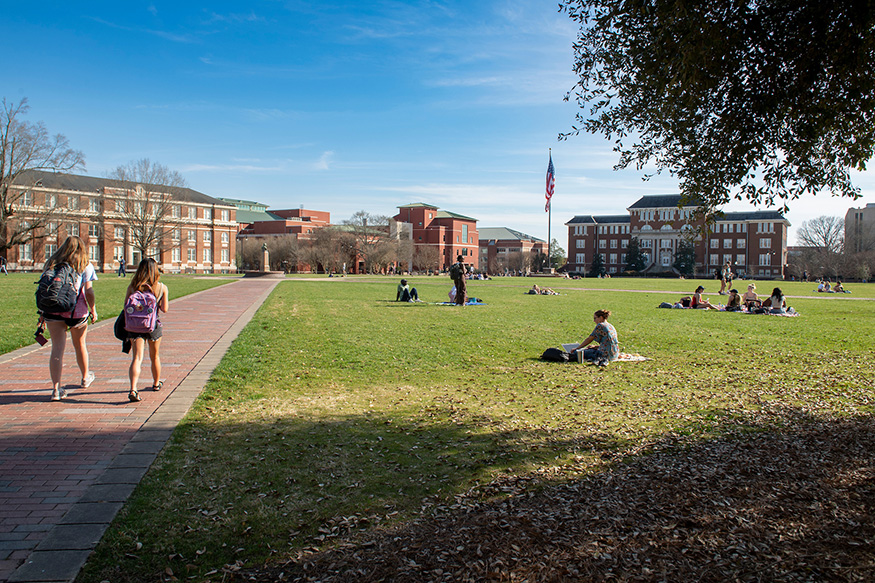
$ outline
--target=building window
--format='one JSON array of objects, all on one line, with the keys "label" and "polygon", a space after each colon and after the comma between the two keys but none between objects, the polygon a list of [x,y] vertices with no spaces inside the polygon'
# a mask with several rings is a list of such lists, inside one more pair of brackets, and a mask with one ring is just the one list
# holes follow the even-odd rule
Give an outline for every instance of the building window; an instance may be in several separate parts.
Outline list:
[{"label": "building window", "polygon": [[46,243],[44,250],[45,258],[47,259],[51,257],[56,252],[58,247],[56,244],[48,243],[47,245]]},{"label": "building window", "polygon": [[226,209],[225,209],[221,211],[221,220],[226,222],[230,220],[230,211]]},{"label": "building window", "polygon": [[576,264],[583,265],[585,264],[585,254],[583,253],[577,253],[575,258],[576,260]]},{"label": "building window", "polygon": [[723,248],[726,249],[730,249],[732,246],[732,240],[730,239],[724,239],[723,242]]},{"label": "building window", "polygon": [[70,223],[68,226],[68,236],[79,236],[79,224],[77,223]]},{"label": "building window", "polygon": [[118,260],[124,257],[124,248],[121,246],[117,246],[115,247],[114,248],[114,259]]},{"label": "building window", "polygon": [[100,233],[100,229],[99,225],[95,224],[89,224],[88,229],[88,236],[91,238],[98,238]]},{"label": "building window", "polygon": [[194,230],[188,230],[187,233],[187,240],[193,243],[196,239],[196,231]]},{"label": "building window", "polygon": [[771,255],[768,253],[764,253],[766,254],[760,254],[759,257],[759,265],[762,266],[770,266],[770,259]]},{"label": "building window", "polygon": [[213,217],[213,213],[211,208],[204,208],[204,219],[207,220],[212,220]]},{"label": "building window", "polygon": [[745,249],[746,247],[746,243],[745,239],[737,239],[736,242],[736,247],[739,249]]},{"label": "building window", "polygon": [[726,255],[723,255],[723,263],[730,263],[731,265],[732,260],[732,256],[728,254],[724,254]]},{"label": "building window", "polygon": [[79,197],[75,195],[70,195],[68,201],[68,208],[71,210],[79,210],[80,206],[79,205]]},{"label": "building window", "polygon": [[584,249],[585,247],[585,239],[577,239],[575,243],[575,247],[578,249]]},{"label": "building window", "polygon": [[211,264],[212,262],[212,250],[208,248],[204,248],[206,249],[203,249],[203,260],[205,264]]},{"label": "building window", "polygon": [[220,260],[224,263],[230,263],[230,253],[229,249],[222,249],[221,254],[222,259]]},{"label": "building window", "polygon": [[171,210],[171,217],[174,218],[180,218],[181,210],[180,205],[172,205]]},{"label": "building window", "polygon": [[204,231],[203,234],[203,242],[208,243],[212,241],[212,232],[210,231]]},{"label": "building window", "polygon": [[181,250],[178,246],[172,249],[171,257],[172,255],[172,262],[177,263],[181,262]]},{"label": "building window", "polygon": [[227,232],[222,232],[221,235],[221,241],[224,245],[225,244],[229,243],[229,233]]},{"label": "building window", "polygon": [[739,265],[745,265],[745,256],[743,255],[737,255],[736,258],[736,264]]},{"label": "building window", "polygon": [[719,256],[716,254],[713,254],[709,255],[709,265],[713,266],[718,265],[719,261]]},{"label": "building window", "polygon": [[670,239],[662,239],[660,242],[660,248],[665,249],[670,249],[672,246],[672,240]]},{"label": "building window", "polygon": [[122,227],[114,227],[114,239],[118,241],[123,241],[124,239],[124,228]]},{"label": "building window", "polygon": [[617,247],[617,241],[616,239],[612,239],[610,242],[610,248],[612,249],[616,249]]},{"label": "building window", "polygon": [[711,249],[715,249],[719,248],[719,240],[717,239],[711,239],[710,244]]},{"label": "building window", "polygon": [[20,259],[23,261],[33,261],[33,251],[32,244],[28,243],[19,246],[20,254]]},{"label": "building window", "polygon": [[54,222],[49,222],[46,226],[46,232],[47,234],[52,236],[57,235],[58,227],[58,223]]},{"label": "building window", "polygon": [[671,257],[667,255],[663,255],[661,260],[663,266],[669,266],[671,261]]},{"label": "building window", "polygon": [[760,248],[763,249],[771,248],[771,239],[769,238],[761,238],[760,241]]},{"label": "building window", "polygon": [[97,245],[90,245],[89,248],[89,261],[100,263],[100,247]]},{"label": "building window", "polygon": [[179,229],[173,229],[171,233],[171,239],[175,241],[179,241],[181,237],[181,230]]},{"label": "building window", "polygon": [[602,239],[600,240],[599,241],[599,249],[605,249],[606,247],[606,240]]},{"label": "building window", "polygon": [[612,264],[616,264],[617,262],[617,255],[616,253],[612,253],[611,255],[610,253],[610,263]]},{"label": "building window", "polygon": [[46,195],[46,207],[52,209],[56,208],[58,199],[56,195],[51,193]]},{"label": "building window", "polygon": [[197,209],[194,207],[188,207],[188,218],[194,220],[198,219],[197,218]]},{"label": "building window", "polygon": [[628,239],[623,239],[621,242],[621,249],[626,249],[628,246]]},{"label": "building window", "polygon": [[187,258],[188,262],[196,262],[196,249],[194,248],[190,248],[188,249],[187,250]]},{"label": "building window", "polygon": [[90,198],[89,201],[89,211],[92,212],[99,213],[100,211],[100,200],[97,198]]}]

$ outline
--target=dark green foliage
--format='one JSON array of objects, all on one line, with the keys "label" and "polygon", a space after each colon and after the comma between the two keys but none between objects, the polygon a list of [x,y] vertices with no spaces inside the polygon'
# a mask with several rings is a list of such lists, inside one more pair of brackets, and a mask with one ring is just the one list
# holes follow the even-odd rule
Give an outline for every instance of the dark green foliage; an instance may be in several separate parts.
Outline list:
[{"label": "dark green foliage", "polygon": [[858,197],[848,169],[862,170],[875,151],[875,76],[875,11],[870,0],[743,0],[736,2],[657,0],[563,0],[562,9],[582,26],[575,48],[576,71],[581,77],[573,95],[583,110],[570,136],[582,130],[615,140],[619,168],[652,164],[679,177],[681,192],[691,201],[701,201],[708,212],[733,197],[758,203],[786,205],[800,195],[826,190],[841,196]]},{"label": "dark green foliage", "polygon": [[637,237],[632,237],[627,248],[626,255],[626,271],[638,272],[642,271],[646,266],[645,261],[646,260],[645,256],[641,251],[640,242]]},{"label": "dark green foliage", "polygon": [[695,268],[695,249],[692,243],[685,239],[681,239],[678,244],[673,267],[683,274],[688,276],[693,275]]}]

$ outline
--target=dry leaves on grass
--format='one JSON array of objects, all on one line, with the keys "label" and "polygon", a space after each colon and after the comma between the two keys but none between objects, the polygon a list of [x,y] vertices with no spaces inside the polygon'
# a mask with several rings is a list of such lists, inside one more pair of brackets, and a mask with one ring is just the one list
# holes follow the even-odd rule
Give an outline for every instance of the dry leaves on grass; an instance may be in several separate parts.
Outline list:
[{"label": "dry leaves on grass", "polygon": [[875,581],[875,420],[864,417],[846,421],[821,421],[744,437],[703,443],[685,450],[661,451],[584,479],[532,492],[525,479],[508,477],[415,521],[390,530],[371,531],[326,550],[305,549],[286,562],[234,573],[235,581],[371,582],[376,581],[432,582],[445,581],[688,581],[711,582],[738,581]]}]

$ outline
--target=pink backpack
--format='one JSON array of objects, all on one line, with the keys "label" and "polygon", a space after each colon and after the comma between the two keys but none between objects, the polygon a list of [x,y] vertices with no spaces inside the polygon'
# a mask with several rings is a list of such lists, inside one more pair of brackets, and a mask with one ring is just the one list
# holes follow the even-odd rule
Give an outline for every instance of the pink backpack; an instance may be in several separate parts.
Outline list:
[{"label": "pink backpack", "polygon": [[127,298],[124,305],[125,323],[125,328],[128,332],[139,333],[148,333],[153,332],[157,324],[157,317],[158,313],[157,304],[157,299],[151,291],[136,291]]}]

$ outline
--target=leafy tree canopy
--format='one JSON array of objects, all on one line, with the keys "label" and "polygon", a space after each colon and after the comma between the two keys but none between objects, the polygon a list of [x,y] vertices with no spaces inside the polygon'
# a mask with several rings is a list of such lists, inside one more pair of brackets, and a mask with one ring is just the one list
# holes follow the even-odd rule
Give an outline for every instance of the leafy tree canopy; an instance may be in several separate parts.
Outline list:
[{"label": "leafy tree canopy", "polygon": [[875,11],[872,0],[737,0],[725,3],[708,0],[562,0],[559,7],[582,26],[574,50],[579,81],[572,93],[581,108],[574,128],[562,138],[585,131],[611,138],[620,157],[616,168],[649,164],[678,176],[685,200],[701,202],[708,212],[734,198],[787,209],[790,201],[806,193],[829,191],[839,196],[859,197],[848,170],[864,170],[875,146]]}]

